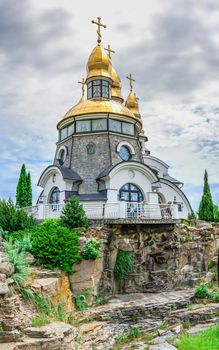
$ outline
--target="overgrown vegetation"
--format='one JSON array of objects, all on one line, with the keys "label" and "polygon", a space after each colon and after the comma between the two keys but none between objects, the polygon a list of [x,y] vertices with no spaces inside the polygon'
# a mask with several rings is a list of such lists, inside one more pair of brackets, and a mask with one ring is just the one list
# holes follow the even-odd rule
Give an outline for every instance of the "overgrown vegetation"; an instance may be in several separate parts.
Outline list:
[{"label": "overgrown vegetation", "polygon": [[99,258],[100,256],[101,249],[102,243],[100,240],[97,240],[93,238],[89,238],[85,246],[82,250],[81,254],[84,259],[87,260],[94,260]]},{"label": "overgrown vegetation", "polygon": [[42,265],[46,267],[51,269],[55,268],[59,268],[66,271],[70,273],[72,272],[72,266],[76,261],[80,261],[81,257],[79,253],[79,248],[80,246],[78,240],[80,236],[77,232],[69,229],[69,228],[61,226],[57,220],[53,219],[48,219],[43,222],[37,229],[33,231],[31,236],[32,246],[32,251],[33,255],[37,258]]},{"label": "overgrown vegetation", "polygon": [[91,291],[89,289],[85,289],[82,294],[74,296],[74,303],[77,310],[83,312],[87,310],[90,305],[87,299],[87,297],[91,295]]},{"label": "overgrown vegetation", "polygon": [[12,278],[14,281],[17,288],[21,288],[28,277],[28,265],[25,260],[25,252],[23,248],[26,243],[24,243],[24,240],[16,243],[13,243],[12,239],[7,240],[9,241],[4,241],[4,249],[9,258],[10,262],[14,265],[15,270],[12,276]]},{"label": "overgrown vegetation", "polygon": [[51,322],[50,318],[46,315],[45,314],[41,314],[38,316],[33,317],[32,322],[32,326],[35,327],[40,327],[50,323]]},{"label": "overgrown vegetation", "polygon": [[68,227],[70,229],[78,228],[79,227],[87,227],[88,223],[83,207],[80,203],[78,198],[74,196],[69,199],[65,205],[65,206],[62,211],[62,216],[61,214],[60,219],[61,225]]},{"label": "overgrown vegetation", "polygon": [[7,200],[2,199],[4,200],[0,200],[0,226],[4,231],[8,231],[9,233],[20,230],[23,230],[27,228],[33,227],[35,224],[35,222],[33,218],[28,216],[23,209],[20,209],[16,208],[12,200],[11,199]]},{"label": "overgrown vegetation", "polygon": [[133,271],[134,267],[134,260],[130,251],[126,251],[120,250],[118,252],[116,261],[114,269],[114,275],[117,281],[120,281],[126,278],[128,274],[129,274]]},{"label": "overgrown vegetation", "polygon": [[219,290],[213,291],[211,292],[208,288],[207,286],[202,284],[196,288],[195,294],[195,298],[202,299],[207,298],[211,300],[212,301],[219,302]]},{"label": "overgrown vegetation", "polygon": [[180,338],[175,341],[175,344],[179,350],[218,350],[219,348],[219,325],[214,325],[216,326],[211,327],[207,330],[196,334],[183,334]]}]

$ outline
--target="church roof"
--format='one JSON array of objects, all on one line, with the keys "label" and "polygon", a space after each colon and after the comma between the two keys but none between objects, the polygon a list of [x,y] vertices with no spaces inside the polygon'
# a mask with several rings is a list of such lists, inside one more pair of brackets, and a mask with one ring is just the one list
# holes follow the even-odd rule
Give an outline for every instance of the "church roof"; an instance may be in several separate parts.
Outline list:
[{"label": "church roof", "polygon": [[182,182],[172,177],[168,174],[167,174],[162,177],[164,178],[162,179],[167,180],[173,183],[178,184],[184,184]]},{"label": "church roof", "polygon": [[130,117],[135,120],[139,120],[139,118],[136,118],[132,112],[125,106],[118,102],[113,100],[89,100],[81,99],[78,104],[74,106],[64,115],[63,119],[58,123],[57,128],[63,121],[63,120],[70,119],[70,118],[82,115],[91,114],[104,113],[108,114],[108,113],[125,116]]},{"label": "church roof", "polygon": [[61,172],[64,179],[75,180],[82,181],[81,177],[79,176],[77,172],[72,169],[67,168],[62,166],[57,166]]}]

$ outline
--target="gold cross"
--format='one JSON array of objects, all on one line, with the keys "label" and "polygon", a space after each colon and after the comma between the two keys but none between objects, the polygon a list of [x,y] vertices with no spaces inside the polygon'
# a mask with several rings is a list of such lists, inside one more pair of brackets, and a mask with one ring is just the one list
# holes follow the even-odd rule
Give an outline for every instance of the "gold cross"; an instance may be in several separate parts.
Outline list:
[{"label": "gold cross", "polygon": [[82,78],[82,81],[78,81],[78,83],[82,85],[82,97],[84,97],[85,90],[84,85],[85,87],[85,80],[86,79]]},{"label": "gold cross", "polygon": [[108,56],[111,60],[111,53],[115,53],[115,51],[111,49],[110,45],[108,45],[108,48],[104,48],[104,51],[105,49],[108,53]]},{"label": "gold cross", "polygon": [[92,23],[97,25],[98,27],[97,33],[98,35],[98,39],[97,41],[99,45],[101,42],[101,34],[100,30],[102,26],[103,27],[106,28],[107,26],[101,23],[101,18],[99,17],[97,17],[97,21],[98,20],[96,23],[93,19],[92,22]]},{"label": "gold cross", "polygon": [[133,87],[133,83],[135,80],[134,78],[133,80],[131,73],[130,74],[130,75],[126,77],[130,82],[130,91],[132,92]]}]

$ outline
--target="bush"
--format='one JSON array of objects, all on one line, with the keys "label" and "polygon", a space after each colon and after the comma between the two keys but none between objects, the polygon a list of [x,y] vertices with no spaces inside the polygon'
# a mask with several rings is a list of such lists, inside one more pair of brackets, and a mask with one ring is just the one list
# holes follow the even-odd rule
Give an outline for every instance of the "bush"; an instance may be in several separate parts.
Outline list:
[{"label": "bush", "polygon": [[11,239],[9,241],[5,241],[4,243],[4,247],[5,251],[9,258],[10,262],[14,265],[15,271],[12,277],[15,283],[18,288],[21,288],[25,281],[27,280],[28,276],[28,265],[25,260],[25,252],[21,250],[13,243]]},{"label": "bush", "polygon": [[81,227],[87,227],[88,224],[86,216],[83,207],[80,203],[78,198],[76,197],[71,197],[65,205],[64,209],[62,210],[62,214],[60,218],[61,224],[71,229]]},{"label": "bush", "polygon": [[130,252],[131,251],[127,251],[119,250],[118,252],[116,261],[114,269],[114,275],[116,279],[117,280],[119,281],[125,278],[128,274],[132,272],[134,268],[134,260]]},{"label": "bush", "polygon": [[99,258],[100,257],[100,253],[102,242],[97,240],[93,238],[90,238],[87,242],[81,253],[82,257],[86,260],[94,260]]},{"label": "bush", "polygon": [[211,295],[206,285],[201,285],[197,287],[195,293],[195,297],[200,298],[210,297]]},{"label": "bush", "polygon": [[48,317],[48,316],[44,314],[41,314],[38,316],[33,317],[32,322],[32,327],[40,327],[50,323],[51,321]]},{"label": "bush", "polygon": [[8,201],[4,200],[0,200],[0,224],[1,228],[5,231],[8,231],[9,233],[31,227],[35,225],[35,222],[33,218],[28,216],[23,209],[20,209],[16,208],[12,200],[10,198]]},{"label": "bush", "polygon": [[79,253],[79,248],[80,246],[78,240],[80,236],[78,233],[66,227],[60,226],[59,222],[54,219],[48,219],[43,222],[40,226],[34,229],[31,233],[32,250],[31,251],[38,260],[44,266],[51,269],[55,268],[59,268],[68,272],[72,273],[72,266],[76,261],[80,261],[81,257]]}]

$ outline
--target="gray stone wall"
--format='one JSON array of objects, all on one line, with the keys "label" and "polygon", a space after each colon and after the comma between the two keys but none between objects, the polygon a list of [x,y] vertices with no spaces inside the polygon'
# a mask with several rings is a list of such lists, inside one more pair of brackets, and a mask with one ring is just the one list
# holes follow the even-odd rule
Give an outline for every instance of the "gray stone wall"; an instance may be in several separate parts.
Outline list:
[{"label": "gray stone wall", "polygon": [[[122,160],[117,152],[117,145],[123,141],[129,142],[135,150],[135,155],[132,156],[132,160],[138,161],[142,161],[140,146],[137,138],[133,138],[118,134],[110,134],[107,133],[103,134],[97,134],[75,135],[71,138],[65,140],[57,145],[57,153],[61,146],[66,146],[68,149],[68,155],[63,165],[66,167],[70,167],[80,175],[83,181],[79,189],[79,194],[85,194],[98,192],[98,186],[96,179],[102,171],[111,165],[115,165],[121,162]],[[59,165],[59,161],[55,157],[54,162],[55,165]]]}]

